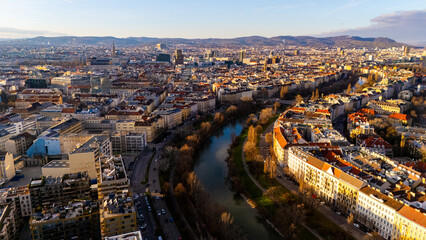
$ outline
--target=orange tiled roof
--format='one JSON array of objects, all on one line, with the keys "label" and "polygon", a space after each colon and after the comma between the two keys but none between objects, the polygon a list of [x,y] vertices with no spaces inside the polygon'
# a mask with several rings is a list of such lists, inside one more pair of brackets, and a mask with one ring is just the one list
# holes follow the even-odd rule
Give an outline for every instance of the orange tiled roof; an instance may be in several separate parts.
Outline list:
[{"label": "orange tiled roof", "polygon": [[416,223],[420,225],[421,226],[426,227],[426,215],[418,211],[417,211],[411,207],[404,205],[398,212],[398,213]]},{"label": "orange tiled roof", "polygon": [[407,121],[411,118],[408,115],[399,113],[393,113],[387,118],[391,118],[401,120],[403,121]]}]

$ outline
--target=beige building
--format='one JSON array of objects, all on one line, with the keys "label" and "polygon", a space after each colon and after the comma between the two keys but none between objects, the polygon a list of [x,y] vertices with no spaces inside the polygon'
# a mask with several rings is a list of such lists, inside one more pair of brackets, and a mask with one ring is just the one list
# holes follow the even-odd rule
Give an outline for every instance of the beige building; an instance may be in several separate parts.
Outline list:
[{"label": "beige building", "polygon": [[124,194],[117,194],[109,196],[105,196],[101,201],[100,212],[100,219],[101,233],[102,237],[108,237],[135,231],[137,230],[136,211],[131,198],[129,194],[122,193]]},{"label": "beige building", "polygon": [[15,169],[14,162],[14,158],[12,153],[1,153],[0,156],[0,179],[5,180],[9,180],[15,176]]},{"label": "beige building", "polygon": [[395,238],[403,240],[421,240],[425,239],[426,235],[426,214],[419,211],[408,206],[404,205],[395,215]]},{"label": "beige building", "polygon": [[99,157],[103,155],[108,156],[112,156],[112,150],[111,143],[108,136],[101,135],[99,136],[93,137],[79,147],[72,151],[68,154],[70,171],[72,173],[78,172],[87,171],[90,179],[97,179],[96,162]]},{"label": "beige building", "polygon": [[25,153],[32,144],[35,139],[32,135],[26,132],[24,132],[7,140],[5,144],[5,149],[6,151],[18,156],[25,154]]},{"label": "beige building", "polygon": [[70,173],[69,160],[52,160],[52,161],[42,167],[42,176],[61,177],[66,174]]}]

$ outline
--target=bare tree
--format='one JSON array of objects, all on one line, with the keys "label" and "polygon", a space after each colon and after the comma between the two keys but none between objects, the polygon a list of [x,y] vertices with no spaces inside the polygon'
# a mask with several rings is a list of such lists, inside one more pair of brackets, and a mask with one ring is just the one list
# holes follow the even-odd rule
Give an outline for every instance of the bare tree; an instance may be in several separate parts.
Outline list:
[{"label": "bare tree", "polygon": [[302,102],[303,101],[303,97],[301,95],[297,95],[295,99],[296,103],[298,103],[298,104]]},{"label": "bare tree", "polygon": [[286,86],[282,86],[280,90],[280,98],[283,99],[284,99],[286,94],[287,94],[288,90],[288,87]]}]

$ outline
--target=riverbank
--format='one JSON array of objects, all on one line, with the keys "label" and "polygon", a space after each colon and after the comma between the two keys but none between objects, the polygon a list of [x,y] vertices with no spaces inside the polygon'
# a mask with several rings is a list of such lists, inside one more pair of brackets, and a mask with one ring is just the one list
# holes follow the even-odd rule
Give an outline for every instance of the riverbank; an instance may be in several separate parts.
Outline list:
[{"label": "riverbank", "polygon": [[170,193],[173,194],[172,198],[176,200],[179,206],[180,213],[188,222],[184,225],[190,226],[192,230],[198,238],[240,239],[245,239],[245,235],[238,226],[233,223],[233,217],[222,204],[212,200],[210,194],[206,193],[201,183],[196,175],[192,172],[198,152],[200,146],[201,146],[224,126],[234,119],[240,116],[244,116],[257,109],[256,106],[241,108],[235,106],[231,106],[225,111],[216,112],[214,117],[206,117],[199,121],[191,131],[183,135],[177,136],[181,139],[175,139],[173,142],[177,143],[178,149],[176,152],[176,166],[172,168],[173,173],[168,175],[173,177],[169,182],[174,184],[173,189]]}]

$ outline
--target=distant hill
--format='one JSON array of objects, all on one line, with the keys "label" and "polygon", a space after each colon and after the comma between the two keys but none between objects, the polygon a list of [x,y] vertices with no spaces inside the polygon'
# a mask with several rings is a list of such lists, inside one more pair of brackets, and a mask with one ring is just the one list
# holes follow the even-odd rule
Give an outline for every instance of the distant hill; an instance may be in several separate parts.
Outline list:
[{"label": "distant hill", "polygon": [[38,37],[22,39],[0,39],[2,44],[21,45],[50,45],[54,46],[75,45],[87,45],[110,46],[114,42],[118,46],[133,46],[160,43],[173,44],[205,45],[210,47],[219,46],[276,46],[284,44],[288,45],[297,46],[328,47],[361,47],[372,48],[377,47],[381,48],[396,47],[400,47],[406,44],[395,42],[397,41],[387,38],[364,38],[356,36],[317,37],[305,36],[278,36],[269,38],[260,36],[254,36],[225,39],[219,38],[195,39],[173,38],[161,38],[139,37],[120,38],[112,37],[92,37],[90,36],[84,37],[64,36],[62,37]]}]

